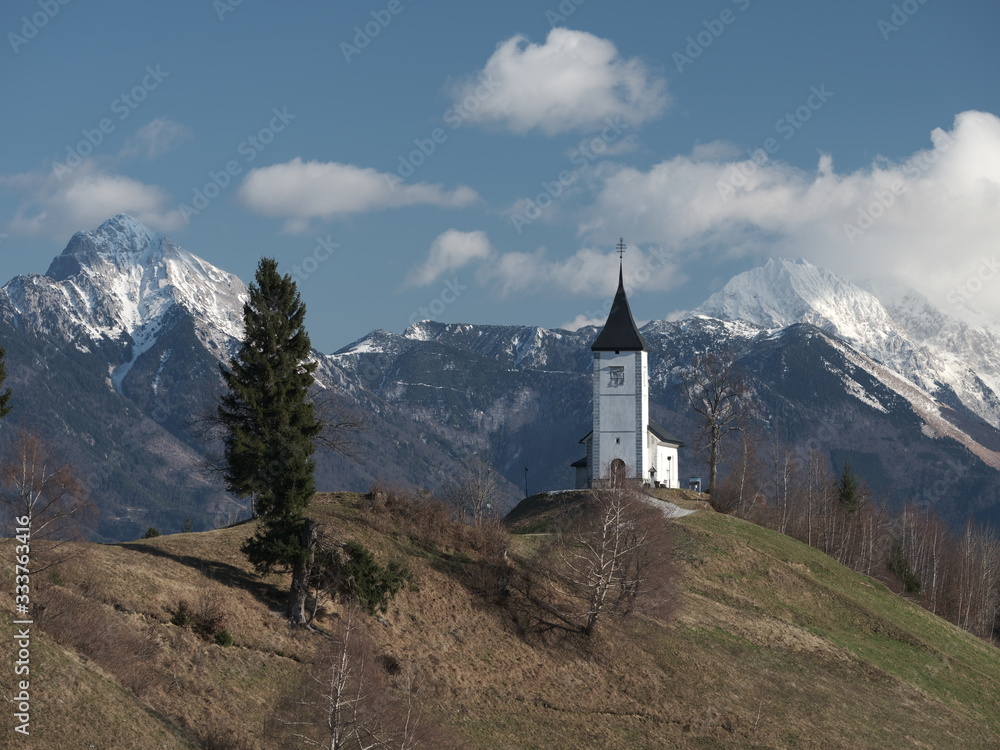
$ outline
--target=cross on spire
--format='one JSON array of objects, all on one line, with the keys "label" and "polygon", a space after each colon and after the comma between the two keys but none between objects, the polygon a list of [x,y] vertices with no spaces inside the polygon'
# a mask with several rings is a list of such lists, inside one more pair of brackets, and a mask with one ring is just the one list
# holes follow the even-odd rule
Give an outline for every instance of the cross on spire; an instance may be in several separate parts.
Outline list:
[{"label": "cross on spire", "polygon": [[622,237],[620,239],[618,245],[617,244],[616,249],[619,254],[620,260],[622,259],[625,251],[627,247],[624,242]]}]

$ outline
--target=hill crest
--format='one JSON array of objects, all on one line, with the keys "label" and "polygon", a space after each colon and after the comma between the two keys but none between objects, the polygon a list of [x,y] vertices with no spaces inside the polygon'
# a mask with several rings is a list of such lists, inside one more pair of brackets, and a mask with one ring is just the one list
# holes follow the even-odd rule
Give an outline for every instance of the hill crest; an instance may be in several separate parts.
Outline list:
[{"label": "hill crest", "polygon": [[[381,624],[370,623],[378,651],[422,675],[421,697],[430,716],[447,723],[467,748],[710,747],[993,748],[1000,742],[1000,720],[994,698],[1000,688],[1000,652],[795,540],[707,510],[674,521],[678,611],[672,623],[642,617],[591,640],[526,641],[505,619],[503,608],[477,594],[471,578],[479,553],[423,544],[391,518],[372,510],[367,496],[339,493],[318,496],[312,510],[344,538],[362,541],[382,559],[401,559],[413,570],[419,590],[400,594]],[[152,645],[140,658],[152,681],[128,685],[122,670],[90,640],[71,651],[39,631],[35,747],[47,750],[90,742],[107,750],[138,747],[128,721],[172,748],[202,747],[207,735],[230,738],[228,747],[263,748],[264,721],[314,654],[323,637],[287,630],[270,598],[285,582],[280,577],[256,580],[238,551],[246,526],[113,545],[87,545],[79,563],[37,581],[62,603],[78,602],[109,631]],[[204,591],[225,605],[236,646],[227,648],[205,642],[169,621],[178,601]],[[537,536],[514,536],[508,552],[514,566],[529,565]],[[321,628],[336,620],[337,604],[319,622]]]}]

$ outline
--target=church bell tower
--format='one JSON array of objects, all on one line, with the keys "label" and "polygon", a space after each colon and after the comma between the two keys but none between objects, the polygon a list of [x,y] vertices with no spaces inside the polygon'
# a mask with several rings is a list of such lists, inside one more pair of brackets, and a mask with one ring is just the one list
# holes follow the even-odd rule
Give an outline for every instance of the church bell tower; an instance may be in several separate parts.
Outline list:
[{"label": "church bell tower", "polygon": [[588,472],[590,481],[606,476],[612,467],[621,467],[622,462],[627,475],[645,480],[650,466],[649,449],[646,433],[649,422],[648,345],[640,333],[630,310],[623,283],[623,256],[626,246],[621,239],[617,247],[620,258],[619,283],[607,321],[591,347],[593,354],[593,430],[588,451]]}]

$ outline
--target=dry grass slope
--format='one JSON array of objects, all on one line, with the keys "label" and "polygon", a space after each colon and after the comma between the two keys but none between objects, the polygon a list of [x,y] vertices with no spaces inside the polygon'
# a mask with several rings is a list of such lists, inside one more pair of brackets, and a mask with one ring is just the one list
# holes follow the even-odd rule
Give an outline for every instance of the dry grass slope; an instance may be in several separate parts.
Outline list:
[{"label": "dry grass slope", "polygon": [[[433,718],[451,726],[470,748],[993,748],[1000,747],[1000,652],[819,553],[784,536],[705,510],[674,522],[680,605],[673,623],[637,618],[626,630],[605,630],[589,642],[573,637],[544,641],[519,637],[502,608],[475,591],[476,554],[426,545],[370,520],[361,510],[363,497],[344,493],[317,496],[314,513],[346,538],[363,542],[382,560],[401,559],[413,570],[420,590],[402,593],[372,632],[381,651],[422,677],[421,699]],[[317,634],[289,630],[279,615],[284,579],[256,579],[238,551],[247,526],[111,546],[83,545],[77,560],[32,582],[45,604],[33,647],[33,748],[265,748],[265,724],[277,703],[327,641]],[[236,645],[224,648],[170,623],[179,601],[205,602],[205,592],[223,608]],[[520,528],[539,530],[544,519],[572,509],[572,497],[558,509],[546,500],[521,511]],[[10,616],[0,618],[0,692],[11,696]],[[516,565],[527,565],[535,536],[515,537],[509,555]],[[4,564],[0,609],[11,613],[12,565]],[[138,657],[108,647],[125,641]],[[2,542],[0,560],[11,560],[11,544]],[[0,732],[11,737],[9,712]],[[319,625],[329,626],[337,612],[330,611]]]}]

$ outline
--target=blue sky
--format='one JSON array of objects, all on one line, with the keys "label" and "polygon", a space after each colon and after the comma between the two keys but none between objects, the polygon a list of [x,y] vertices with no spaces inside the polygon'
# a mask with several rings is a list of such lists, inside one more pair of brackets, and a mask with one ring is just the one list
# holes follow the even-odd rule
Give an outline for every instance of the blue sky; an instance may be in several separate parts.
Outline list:
[{"label": "blue sky", "polygon": [[[674,3],[585,1],[488,3],[405,0],[347,2],[11,0],[0,13],[0,96],[5,104],[0,190],[2,276],[43,271],[76,230],[92,229],[117,212],[130,213],[211,262],[250,280],[260,255],[271,255],[300,281],[314,345],[330,352],[378,327],[400,332],[414,319],[558,326],[602,318],[614,288],[619,236],[630,246],[625,261],[633,310],[639,319],[663,318],[691,308],[735,274],[774,256],[803,257],[855,279],[888,275],[920,289],[944,306],[958,300],[1000,315],[1000,283],[991,276],[1000,231],[1000,8],[980,0],[812,3],[756,0]],[[978,276],[976,294],[955,294]]]}]

